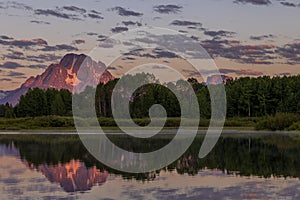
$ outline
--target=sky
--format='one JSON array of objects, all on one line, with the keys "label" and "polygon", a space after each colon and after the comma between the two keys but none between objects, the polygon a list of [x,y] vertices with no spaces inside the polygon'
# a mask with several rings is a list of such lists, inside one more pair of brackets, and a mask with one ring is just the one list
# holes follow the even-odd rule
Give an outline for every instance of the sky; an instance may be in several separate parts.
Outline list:
[{"label": "sky", "polygon": [[[67,0],[61,1],[57,0],[45,1],[23,0],[21,1],[0,1],[0,90],[9,90],[17,88],[28,78],[42,73],[49,64],[58,62],[67,53],[89,54],[94,48],[105,44],[106,39],[117,34],[129,32],[134,29],[144,27],[158,27],[170,29],[191,38],[205,49],[214,61],[220,72],[231,77],[268,75],[272,76],[287,75],[295,75],[300,73],[300,28],[298,20],[300,19],[300,0],[175,0],[171,1],[161,0],[91,0],[87,1],[79,0]],[[115,68],[111,68],[113,74],[119,74],[114,72]],[[113,45],[108,48],[118,48]],[[123,64],[118,61],[118,66]],[[163,57],[161,51],[159,57]]]}]

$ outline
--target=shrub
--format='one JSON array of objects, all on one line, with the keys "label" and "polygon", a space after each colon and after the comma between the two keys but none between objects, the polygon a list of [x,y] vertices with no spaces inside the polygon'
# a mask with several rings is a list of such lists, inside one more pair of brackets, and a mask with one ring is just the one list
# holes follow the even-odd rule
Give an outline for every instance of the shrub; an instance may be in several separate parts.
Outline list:
[{"label": "shrub", "polygon": [[300,120],[300,119],[299,115],[295,114],[294,114],[279,113],[274,116],[269,116],[258,122],[255,127],[257,131],[258,130],[270,130],[274,131],[279,130],[283,130],[288,129],[291,125]]},{"label": "shrub", "polygon": [[294,123],[287,129],[290,131],[294,131],[298,130],[299,132],[300,128],[300,121]]},{"label": "shrub", "polygon": [[245,117],[241,118],[234,118],[226,119],[224,126],[229,127],[251,127],[255,126],[256,123],[258,119],[254,117]]}]

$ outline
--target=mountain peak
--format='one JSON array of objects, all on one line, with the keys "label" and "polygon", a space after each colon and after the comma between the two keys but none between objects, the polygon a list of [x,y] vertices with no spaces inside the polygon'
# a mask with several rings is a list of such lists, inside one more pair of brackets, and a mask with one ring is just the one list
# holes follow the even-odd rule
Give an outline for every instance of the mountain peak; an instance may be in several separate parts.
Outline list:
[{"label": "mountain peak", "polygon": [[[64,56],[58,64],[51,64],[42,74],[35,77],[31,77],[24,82],[21,87],[17,89],[12,91],[4,98],[0,100],[0,104],[4,104],[7,102],[13,105],[17,104],[21,95],[25,94],[29,88],[33,88],[37,87],[43,89],[52,88],[60,90],[61,89],[67,89],[72,92],[77,80],[84,80],[80,87],[76,87],[77,92],[83,91],[87,85],[93,83],[93,85],[101,82],[104,83],[114,79],[114,78],[106,68],[105,64],[92,60],[92,58],[86,55],[82,54],[79,55],[71,53]],[[80,77],[78,77],[78,72],[81,67],[85,67],[85,73],[80,73]]]},{"label": "mountain peak", "polygon": [[83,54],[77,55],[79,54],[75,54],[71,53],[70,54],[66,54],[61,60],[59,64],[61,66],[66,68],[71,66],[74,65],[75,65],[75,63],[79,64],[79,63],[76,62],[80,62],[80,64],[80,65],[82,64],[84,60],[88,58],[91,59],[91,58]]}]

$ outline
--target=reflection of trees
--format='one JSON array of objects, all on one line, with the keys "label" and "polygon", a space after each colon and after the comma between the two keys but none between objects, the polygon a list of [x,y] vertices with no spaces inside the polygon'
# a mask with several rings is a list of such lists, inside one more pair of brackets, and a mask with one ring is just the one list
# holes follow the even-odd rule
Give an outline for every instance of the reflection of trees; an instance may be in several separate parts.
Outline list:
[{"label": "reflection of trees", "polygon": [[[292,177],[296,177],[300,178],[300,163],[299,159],[300,153],[300,140],[293,136],[267,136],[251,137],[249,142],[249,137],[230,137],[228,136],[221,138],[211,153],[205,159],[198,159],[198,154],[203,138],[204,137],[197,137],[193,144],[180,159],[168,166],[165,170],[176,170],[179,174],[187,173],[191,175],[196,175],[202,168],[218,169],[229,172],[237,172],[241,175],[246,176],[252,175],[266,177],[275,176]],[[157,173],[135,174],[130,174],[116,171],[107,167],[93,158],[86,150],[77,136],[58,136],[36,135],[34,136],[6,136],[6,140],[1,137],[1,144],[7,144],[13,142],[20,151],[21,158],[35,165],[36,167],[42,164],[56,165],[59,163],[67,163],[74,159],[84,162],[87,168],[95,166],[102,171],[106,170],[110,173],[122,175],[125,179],[134,178],[138,180],[150,180],[154,179],[159,171]],[[152,150],[160,148],[168,143],[173,136],[159,136],[146,140],[144,139],[139,142],[129,137],[118,136],[114,136],[110,138],[120,147],[137,152],[148,152]]]}]

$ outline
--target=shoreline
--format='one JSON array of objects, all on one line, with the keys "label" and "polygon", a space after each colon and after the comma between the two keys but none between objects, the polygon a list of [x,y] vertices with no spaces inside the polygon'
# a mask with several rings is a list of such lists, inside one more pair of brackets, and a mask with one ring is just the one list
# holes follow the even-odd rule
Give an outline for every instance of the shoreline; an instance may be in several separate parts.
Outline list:
[{"label": "shoreline", "polygon": [[[58,130],[51,129],[47,130],[40,130],[36,129],[34,130],[0,130],[0,135],[53,135],[79,135],[77,131],[75,130]],[[236,129],[223,129],[221,135],[244,135],[242,136],[249,135],[300,135],[300,131],[279,131],[257,130],[250,130],[242,129],[244,130]],[[104,129],[106,135],[122,135],[126,133],[124,133],[118,129],[119,130],[113,129]],[[163,129],[160,133],[161,135],[176,134],[176,129]],[[207,131],[208,130],[203,130],[199,129],[197,135],[206,135]],[[96,134],[93,130],[89,130],[88,133],[92,134]]]}]

